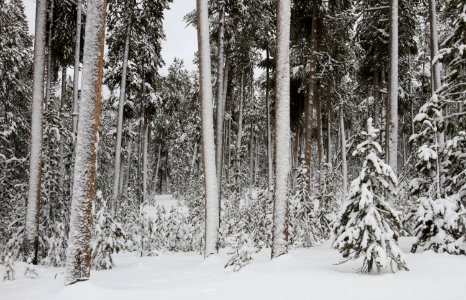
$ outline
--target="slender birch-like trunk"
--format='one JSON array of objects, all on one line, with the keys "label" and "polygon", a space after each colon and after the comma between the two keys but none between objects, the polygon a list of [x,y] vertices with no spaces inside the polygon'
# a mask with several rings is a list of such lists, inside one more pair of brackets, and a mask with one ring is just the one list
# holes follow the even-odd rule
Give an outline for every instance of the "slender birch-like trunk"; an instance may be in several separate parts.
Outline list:
[{"label": "slender birch-like trunk", "polygon": [[128,61],[130,37],[132,28],[132,13],[130,13],[128,23],[126,28],[126,32],[123,61],[121,82],[120,87],[119,103],[118,114],[117,133],[116,146],[115,156],[114,173],[114,180],[113,185],[112,196],[110,204],[111,210],[113,215],[115,214],[116,200],[117,202],[118,194],[119,175],[121,160],[121,145],[123,125],[123,117],[124,107],[126,88],[126,82]]},{"label": "slender birch-like trunk", "polygon": [[206,197],[205,202],[206,208],[205,231],[205,243],[204,256],[207,257],[218,252],[218,245],[219,225],[220,221],[219,214],[219,202],[215,163],[211,158],[215,157],[215,148],[213,122],[212,93],[210,50],[209,33],[208,0],[197,0],[196,3],[199,60],[201,108],[202,154],[205,184],[205,193]]},{"label": "slender birch-like trunk", "polygon": [[388,150],[389,164],[396,175],[398,173],[397,168],[398,137],[398,37],[398,0],[390,0],[390,38],[389,42],[390,56],[390,72],[388,92],[389,110],[389,114],[390,118],[386,120],[389,121],[389,142],[387,146]]},{"label": "slender birch-like trunk", "polygon": [[90,278],[91,256],[92,214],[92,205],[96,190],[96,173],[97,139],[100,115],[100,109],[102,86],[103,60],[105,35],[106,0],[88,0],[87,5],[87,17],[83,58],[82,94],[79,112],[80,119],[77,130],[76,151],[71,209],[70,226],[65,273],[65,285],[69,285],[79,281],[86,280]]},{"label": "slender birch-like trunk", "polygon": [[35,38],[34,39],[34,57],[32,101],[31,128],[31,137],[29,175],[29,181],[27,199],[27,205],[25,225],[24,254],[25,260],[30,260],[37,265],[37,255],[39,243],[39,221],[41,174],[42,144],[43,137],[42,133],[43,109],[43,100],[44,92],[43,88],[45,60],[45,48],[46,40],[45,36],[47,12],[47,0],[36,0]]},{"label": "slender birch-like trunk", "polygon": [[275,155],[276,167],[273,218],[273,236],[271,257],[274,258],[287,253],[288,245],[288,185],[290,169],[290,79],[289,53],[290,33],[290,13],[291,5],[290,0],[277,0],[277,31],[276,42],[277,46],[276,57],[276,82],[275,101],[276,105],[275,136]]},{"label": "slender birch-like trunk", "polygon": [[79,70],[80,60],[81,34],[82,20],[81,22],[82,16],[82,0],[77,0],[76,6],[77,13],[76,24],[75,47],[74,67],[73,86],[73,102],[72,123],[73,141],[75,140],[77,128],[78,119],[78,115],[79,99],[78,95],[79,87]]}]

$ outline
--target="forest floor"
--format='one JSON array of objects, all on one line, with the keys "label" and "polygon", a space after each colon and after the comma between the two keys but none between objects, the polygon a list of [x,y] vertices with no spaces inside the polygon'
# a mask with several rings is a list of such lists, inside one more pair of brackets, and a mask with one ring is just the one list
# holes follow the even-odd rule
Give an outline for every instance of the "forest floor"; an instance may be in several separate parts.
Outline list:
[{"label": "forest floor", "polygon": [[[270,261],[270,254],[268,250],[257,254],[253,262],[238,272],[223,268],[228,258],[225,252],[205,260],[198,253],[164,253],[156,257],[139,257],[134,253],[124,253],[115,255],[116,269],[92,272],[90,281],[78,283],[67,287],[63,287],[63,275],[61,269],[38,266],[39,279],[24,278],[23,273],[26,264],[16,263],[16,281],[0,281],[0,300],[28,299],[67,300],[77,299],[81,300],[164,299],[201,300],[248,299],[314,299],[318,300],[329,299],[362,300],[366,299],[427,300],[466,300],[466,257],[428,252],[414,254],[408,253],[413,239],[403,238],[401,242],[410,270],[396,273],[364,274],[356,272],[361,262],[350,262],[340,265],[335,265],[339,260],[339,254],[327,244],[309,249],[291,250],[289,254]],[[3,274],[3,267],[0,267],[0,274]]]}]

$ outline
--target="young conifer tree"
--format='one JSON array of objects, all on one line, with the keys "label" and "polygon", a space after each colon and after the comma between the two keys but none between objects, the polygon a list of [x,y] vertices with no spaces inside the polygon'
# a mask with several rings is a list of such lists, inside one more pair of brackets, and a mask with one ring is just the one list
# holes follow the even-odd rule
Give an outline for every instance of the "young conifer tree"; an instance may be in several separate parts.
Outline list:
[{"label": "young conifer tree", "polygon": [[361,271],[370,272],[375,268],[379,271],[386,268],[390,265],[392,270],[408,270],[402,252],[398,246],[398,231],[401,225],[397,213],[386,200],[387,196],[396,194],[397,179],[390,166],[377,156],[383,152],[377,141],[377,135],[379,130],[373,127],[371,117],[367,122],[368,130],[361,133],[365,140],[359,144],[353,154],[364,156],[363,165],[358,177],[352,183],[341,215],[334,228],[334,236],[333,247],[341,253],[345,261],[362,257],[364,261]]}]

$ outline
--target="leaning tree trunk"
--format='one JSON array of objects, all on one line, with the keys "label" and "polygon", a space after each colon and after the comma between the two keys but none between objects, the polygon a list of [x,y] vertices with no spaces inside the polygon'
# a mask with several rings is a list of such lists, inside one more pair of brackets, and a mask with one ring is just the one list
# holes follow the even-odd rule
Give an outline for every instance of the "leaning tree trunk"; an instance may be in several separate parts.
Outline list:
[{"label": "leaning tree trunk", "polygon": [[77,130],[76,152],[71,209],[70,226],[65,273],[65,284],[69,285],[82,280],[86,280],[90,278],[91,256],[92,204],[96,190],[96,175],[97,138],[100,116],[100,109],[102,86],[103,60],[105,32],[106,0],[88,0],[87,5],[87,17],[83,58],[82,91],[79,113],[80,119]]},{"label": "leaning tree trunk", "polygon": [[275,136],[275,155],[276,167],[275,182],[274,201],[273,226],[272,259],[283,254],[287,253],[288,241],[288,222],[287,218],[288,210],[288,186],[290,167],[290,94],[290,79],[289,52],[290,30],[290,0],[277,0],[277,35],[276,39],[277,43],[276,60],[276,82],[275,101],[276,105]]},{"label": "leaning tree trunk", "polygon": [[308,91],[307,100],[305,104],[305,138],[306,142],[305,153],[305,162],[308,169],[308,186],[310,193],[312,190],[312,127],[313,107],[315,104],[317,81],[316,77],[317,71],[317,55],[318,31],[317,26],[318,22],[318,0],[314,0],[313,5],[311,36],[310,45],[309,64],[310,66],[308,82]]},{"label": "leaning tree trunk", "polygon": [[205,230],[205,243],[204,256],[207,257],[218,252],[219,216],[219,203],[215,163],[212,159],[215,155],[215,149],[213,123],[212,92],[210,51],[209,32],[208,5],[207,0],[197,0],[196,2],[199,61],[201,107],[202,155],[205,183],[206,207]]},{"label": "leaning tree trunk", "polygon": [[389,164],[396,175],[397,173],[397,160],[398,138],[398,0],[390,0],[390,39],[389,43],[390,55],[390,71],[388,95],[390,105],[389,112],[390,119],[389,120],[389,139],[388,150]]},{"label": "leaning tree trunk", "polygon": [[126,29],[123,63],[122,70],[122,74],[120,88],[119,102],[118,117],[117,132],[116,147],[115,155],[114,174],[114,180],[113,185],[112,196],[110,205],[113,216],[115,213],[115,211],[118,194],[119,175],[121,160],[121,145],[123,125],[123,117],[124,107],[126,88],[126,83],[128,60],[130,38],[132,26],[132,13],[130,13],[129,20]]},{"label": "leaning tree trunk", "polygon": [[43,99],[44,93],[43,88],[45,60],[45,36],[47,12],[47,0],[36,0],[35,40],[34,41],[34,59],[33,82],[32,106],[31,125],[31,136],[28,195],[25,225],[24,257],[36,264],[37,260],[39,229],[40,190],[41,182],[42,133],[43,109]]},{"label": "leaning tree trunk", "polygon": [[75,44],[74,71],[73,82],[73,103],[72,122],[73,142],[75,139],[76,134],[78,119],[78,112],[79,100],[78,96],[79,84],[79,67],[80,61],[81,33],[82,1],[83,0],[77,0],[77,5],[76,3],[77,9],[76,27]]}]

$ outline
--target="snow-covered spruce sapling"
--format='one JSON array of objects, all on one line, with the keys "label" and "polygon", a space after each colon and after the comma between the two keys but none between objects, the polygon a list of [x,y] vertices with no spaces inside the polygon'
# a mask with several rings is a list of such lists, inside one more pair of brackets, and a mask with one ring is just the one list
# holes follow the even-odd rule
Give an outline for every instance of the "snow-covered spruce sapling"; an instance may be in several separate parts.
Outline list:
[{"label": "snow-covered spruce sapling", "polygon": [[35,271],[35,266],[33,265],[32,260],[33,259],[29,258],[28,257],[27,264],[24,275],[27,278],[34,279],[38,277],[38,274],[36,270]]},{"label": "snow-covered spruce sapling", "polygon": [[97,200],[100,200],[100,208],[95,217],[95,233],[92,245],[92,263],[94,268],[98,269],[110,269],[114,267],[114,263],[111,255],[118,252],[121,250],[125,243],[124,239],[125,235],[121,226],[118,222],[116,222],[110,214],[106,201],[103,200],[101,191],[99,191],[96,196]]},{"label": "snow-covered spruce sapling", "polygon": [[364,155],[363,165],[358,177],[353,181],[340,217],[335,225],[333,247],[341,253],[345,262],[351,259],[363,258],[362,272],[370,272],[376,268],[379,272],[390,265],[392,270],[408,270],[403,254],[398,245],[400,223],[397,212],[391,208],[387,200],[389,195],[395,195],[396,191],[397,179],[390,166],[377,156],[383,151],[376,141],[379,130],[372,126],[372,120],[370,117],[367,122],[367,132],[361,132],[365,140],[359,144],[352,155]]},{"label": "snow-covered spruce sapling", "polygon": [[4,264],[5,270],[3,276],[3,280],[14,280],[15,278],[15,274],[14,265],[13,256],[11,252],[8,252],[5,256],[4,260]]},{"label": "snow-covered spruce sapling", "polygon": [[459,135],[447,141],[444,151],[442,153],[443,162],[444,186],[443,193],[437,198],[435,193],[427,193],[419,199],[419,206],[415,214],[416,224],[416,234],[417,240],[412,248],[412,252],[416,252],[419,247],[425,250],[433,250],[436,252],[446,252],[452,254],[459,254],[466,255],[466,210],[462,201],[466,196],[466,180],[464,179],[466,174],[465,168],[466,162],[466,132],[460,132]]},{"label": "snow-covered spruce sapling", "polygon": [[297,175],[297,185],[295,191],[290,198],[289,208],[290,218],[290,225],[289,230],[290,240],[290,244],[297,248],[304,247],[311,247],[320,243],[321,238],[319,222],[317,218],[318,214],[319,204],[316,199],[310,195],[308,184],[308,170],[304,161],[298,166]]}]

